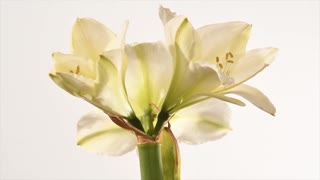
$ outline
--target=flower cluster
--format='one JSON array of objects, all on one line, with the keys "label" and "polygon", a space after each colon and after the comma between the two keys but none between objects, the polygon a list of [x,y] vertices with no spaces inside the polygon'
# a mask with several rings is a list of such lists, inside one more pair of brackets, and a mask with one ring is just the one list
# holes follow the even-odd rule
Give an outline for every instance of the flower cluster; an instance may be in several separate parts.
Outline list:
[{"label": "flower cluster", "polygon": [[160,6],[159,15],[164,27],[165,42],[158,42],[131,44],[125,44],[125,36],[127,29],[127,22],[121,34],[116,34],[100,23],[92,19],[85,18],[77,19],[72,30],[72,54],[53,53],[54,63],[50,76],[56,84],[68,92],[89,102],[101,110],[101,111],[87,113],[78,123],[78,144],[89,151],[100,154],[121,155],[135,148],[138,140],[156,141],[164,127],[169,127],[179,141],[194,144],[202,143],[222,137],[230,130],[230,110],[226,102],[244,106],[244,102],[227,95],[232,94],[240,96],[264,111],[273,115],[275,114],[275,108],[267,97],[257,89],[243,83],[257,74],[272,62],[277,52],[277,48],[263,48],[246,51],[246,46],[252,26],[244,22],[230,22],[208,25],[195,29],[186,17],[178,15]]}]

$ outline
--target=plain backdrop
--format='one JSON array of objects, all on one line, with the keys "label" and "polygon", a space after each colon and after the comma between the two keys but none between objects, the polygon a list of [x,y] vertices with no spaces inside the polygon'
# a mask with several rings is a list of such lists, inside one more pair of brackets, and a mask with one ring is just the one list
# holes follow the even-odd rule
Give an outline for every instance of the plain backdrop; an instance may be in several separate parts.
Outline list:
[{"label": "plain backdrop", "polygon": [[140,179],[137,151],[119,157],[99,156],[87,152],[75,145],[76,124],[80,117],[95,107],[70,95],[54,84],[47,75],[53,64],[51,53],[57,51],[68,53],[70,49],[70,34],[72,26],[77,17],[91,17],[103,23],[115,32],[119,32],[125,19],[130,21],[127,38],[127,43],[163,40],[163,28],[158,16],[158,8],[160,4],[188,17],[195,27],[213,23],[240,20],[253,24],[253,31],[247,48],[276,47],[281,49],[274,63],[253,79],[247,82],[263,91],[278,108],[275,118],[247,103],[246,107],[231,106],[233,113],[233,131],[220,140],[196,146],[181,144],[182,168],[182,179],[263,180],[314,180],[320,178],[319,151],[319,37],[319,1],[174,1],[121,1],[117,2],[105,1],[78,1],[74,0],[60,1],[44,1],[0,0],[1,60],[1,72],[0,169],[0,180],[19,179],[45,180],[58,179],[68,180],[81,179]]}]

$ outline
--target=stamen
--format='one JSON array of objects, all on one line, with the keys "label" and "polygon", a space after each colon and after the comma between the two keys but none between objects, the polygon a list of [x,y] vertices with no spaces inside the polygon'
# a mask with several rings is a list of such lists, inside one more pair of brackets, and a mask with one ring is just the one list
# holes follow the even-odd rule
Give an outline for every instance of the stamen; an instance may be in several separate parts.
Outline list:
[{"label": "stamen", "polygon": [[233,57],[234,57],[232,53],[231,52],[227,52],[225,55],[225,58],[222,65],[221,63],[218,64],[221,70],[227,75],[229,75],[231,70],[232,69],[230,69],[232,65],[230,65],[234,63]]},{"label": "stamen", "polygon": [[226,60],[229,60],[229,55],[231,59],[232,58],[234,57],[232,53],[231,52],[227,52],[229,53],[226,53]]},{"label": "stamen", "polygon": [[71,73],[75,73],[71,70],[69,72]]},{"label": "stamen", "polygon": [[227,60],[227,63],[234,63],[234,61],[232,60]]},{"label": "stamen", "polygon": [[79,74],[80,70],[79,64],[76,69],[76,72],[74,73]]},{"label": "stamen", "polygon": [[225,55],[225,59],[222,59],[224,60],[220,62],[220,60],[218,56],[216,57],[216,61],[217,65],[221,71],[222,71],[226,74],[229,75],[230,73],[232,64],[234,64],[234,60],[233,59],[234,55],[230,52],[227,52]]}]

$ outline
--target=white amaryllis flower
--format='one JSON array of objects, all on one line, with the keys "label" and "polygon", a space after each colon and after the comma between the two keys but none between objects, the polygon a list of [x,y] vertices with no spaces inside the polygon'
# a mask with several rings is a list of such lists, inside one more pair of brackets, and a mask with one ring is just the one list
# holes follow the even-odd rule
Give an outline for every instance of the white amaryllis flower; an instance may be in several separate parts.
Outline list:
[{"label": "white amaryllis flower", "polygon": [[[268,112],[273,114],[271,102],[259,91],[249,86],[238,85],[263,69],[266,61],[274,58],[267,49],[251,53],[245,53],[248,25],[244,23],[229,23],[213,25],[195,31],[186,18],[181,16],[177,16],[166,9],[160,7],[160,16],[165,26],[168,47],[160,42],[123,45],[123,38],[118,38],[101,24],[93,20],[86,21],[85,25],[77,26],[78,21],[73,29],[79,29],[78,33],[72,33],[79,38],[73,38],[73,55],[54,54],[55,67],[51,73],[53,80],[60,86],[72,94],[81,97],[101,109],[102,111],[88,113],[78,122],[78,144],[89,151],[100,154],[121,155],[135,148],[137,143],[137,138],[143,137],[155,140],[164,126],[168,126],[170,120],[170,126],[178,140],[193,144],[201,143],[223,137],[230,129],[230,110],[225,101],[240,105],[245,105],[241,101],[227,96],[224,94],[234,93],[242,96]],[[227,66],[231,62],[237,66],[232,67]],[[257,63],[249,61],[258,58]],[[105,36],[110,38],[95,38]],[[222,53],[226,59],[220,57]],[[206,44],[211,46],[203,48]]]},{"label": "white amaryllis flower", "polygon": [[[207,100],[200,104],[187,107],[180,111],[169,112],[169,110],[165,108],[165,104],[171,107],[175,106],[180,103],[181,99],[175,102],[176,98],[170,98],[170,89],[178,90],[185,95],[179,97],[188,97],[200,93],[204,93],[221,85],[218,75],[213,69],[205,67],[196,63],[181,67],[182,71],[186,71],[190,74],[185,81],[190,81],[180,88],[180,83],[174,83],[175,75],[175,70],[180,70],[179,68],[175,68],[175,64],[169,52],[161,42],[145,43],[131,45],[126,45],[124,49],[125,53],[123,60],[127,61],[124,81],[125,89],[130,104],[133,110],[135,115],[143,127],[139,129],[152,138],[156,138],[170,116],[174,113],[174,120],[171,125],[172,129],[177,129],[175,133],[179,135],[180,139],[184,139],[184,141],[199,143],[212,139],[216,139],[226,134],[230,129],[229,125],[230,113],[228,106],[220,100],[214,99]],[[100,154],[120,155],[133,149],[136,145],[137,140],[133,134],[111,122],[114,120],[102,112],[91,112],[85,116],[79,121],[78,128],[78,144],[90,151]],[[178,96],[181,94],[177,93],[174,95]],[[180,130],[185,128],[185,132]],[[187,118],[187,123],[184,122]],[[119,141],[114,140],[119,138]]]}]

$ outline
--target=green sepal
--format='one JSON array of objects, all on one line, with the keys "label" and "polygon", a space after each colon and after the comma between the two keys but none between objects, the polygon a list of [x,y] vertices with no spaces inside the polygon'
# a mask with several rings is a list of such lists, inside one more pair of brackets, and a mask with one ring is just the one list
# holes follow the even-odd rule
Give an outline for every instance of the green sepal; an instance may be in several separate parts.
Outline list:
[{"label": "green sepal", "polygon": [[164,180],[180,180],[181,165],[180,164],[181,162],[179,149],[177,141],[174,136],[170,128],[164,127],[160,135],[160,139],[161,149],[163,168]]}]

